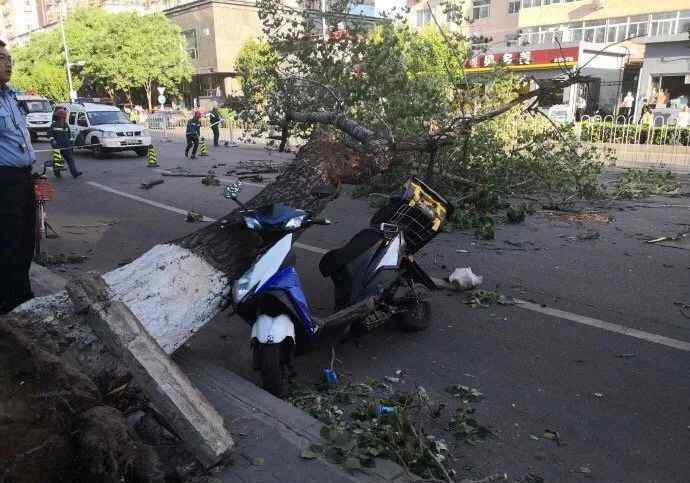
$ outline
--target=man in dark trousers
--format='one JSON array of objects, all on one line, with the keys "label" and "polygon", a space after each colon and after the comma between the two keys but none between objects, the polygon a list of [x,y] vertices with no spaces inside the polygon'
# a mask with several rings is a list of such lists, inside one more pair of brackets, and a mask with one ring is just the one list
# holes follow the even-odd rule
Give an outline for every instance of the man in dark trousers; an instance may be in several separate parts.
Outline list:
[{"label": "man in dark trousers", "polygon": [[195,110],[193,117],[188,121],[186,129],[186,138],[187,142],[185,150],[185,157],[187,157],[191,148],[192,152],[191,158],[195,160],[199,142],[201,128],[201,124],[200,120],[201,116],[201,112]]},{"label": "man in dark trousers", "polygon": [[217,107],[213,107],[213,108],[210,114],[210,119],[211,128],[213,132],[213,139],[214,145],[216,148],[219,144],[219,132],[221,120],[221,116],[219,111]]},{"label": "man in dark trousers", "polygon": [[33,255],[35,242],[35,199],[31,175],[31,169],[35,157],[26,123],[16,99],[16,93],[8,85],[12,72],[12,60],[4,42],[0,41],[0,314],[6,313],[33,297],[29,277],[29,271]]},{"label": "man in dark trousers", "polygon": [[75,160],[73,156],[72,145],[69,128],[66,122],[67,116],[67,110],[61,109],[55,113],[55,121],[51,126],[48,134],[52,139],[52,144],[53,148],[60,149],[63,157],[67,162],[70,172],[75,179],[83,174],[76,168]]}]

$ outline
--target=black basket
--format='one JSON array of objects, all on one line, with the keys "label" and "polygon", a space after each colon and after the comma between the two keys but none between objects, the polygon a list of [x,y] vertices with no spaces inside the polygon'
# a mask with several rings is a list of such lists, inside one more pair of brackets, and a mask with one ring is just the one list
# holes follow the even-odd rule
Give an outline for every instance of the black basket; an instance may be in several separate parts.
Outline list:
[{"label": "black basket", "polygon": [[402,195],[392,199],[391,203],[381,209],[372,219],[372,224],[378,227],[382,223],[388,223],[396,225],[403,233],[406,241],[406,253],[414,254],[437,235],[446,219],[453,209],[452,205],[443,197],[434,191],[419,179],[413,177],[406,182]]}]

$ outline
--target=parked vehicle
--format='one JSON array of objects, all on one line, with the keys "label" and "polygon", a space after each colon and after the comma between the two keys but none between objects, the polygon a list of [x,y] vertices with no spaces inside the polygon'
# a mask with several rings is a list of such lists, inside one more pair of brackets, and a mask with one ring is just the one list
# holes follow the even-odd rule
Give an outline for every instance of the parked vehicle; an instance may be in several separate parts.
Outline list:
[{"label": "parked vehicle", "polygon": [[36,142],[40,136],[47,137],[52,120],[52,106],[48,99],[44,97],[35,95],[18,95],[17,99],[19,107],[24,113],[32,142]]},{"label": "parked vehicle", "polygon": [[63,109],[68,112],[67,123],[70,129],[75,148],[81,147],[92,150],[95,156],[102,157],[113,152],[133,150],[139,156],[145,156],[151,144],[151,135],[145,127],[132,123],[126,114],[116,107],[111,105],[85,102],[81,103],[65,103],[56,105],[54,110]]},{"label": "parked vehicle", "polygon": [[417,178],[411,178],[405,184],[401,194],[391,198],[390,203],[375,214],[370,227],[360,231],[344,246],[326,253],[319,264],[320,273],[333,281],[336,305],[334,314],[322,320],[312,315],[291,256],[295,233],[316,224],[331,224],[326,220],[315,218],[308,212],[279,203],[248,211],[237,198],[240,188],[238,184],[226,186],[224,195],[240,205],[247,229],[276,238],[276,242],[257,259],[251,268],[234,283],[232,294],[237,313],[250,325],[254,368],[261,371],[264,388],[275,395],[284,396],[286,388],[286,373],[291,370],[295,352],[314,343],[316,336],[326,329],[340,328],[346,332],[354,327],[368,331],[394,320],[405,330],[425,330],[430,324],[431,307],[427,294],[437,286],[415,261],[412,255],[436,235],[453,209],[449,202]]}]

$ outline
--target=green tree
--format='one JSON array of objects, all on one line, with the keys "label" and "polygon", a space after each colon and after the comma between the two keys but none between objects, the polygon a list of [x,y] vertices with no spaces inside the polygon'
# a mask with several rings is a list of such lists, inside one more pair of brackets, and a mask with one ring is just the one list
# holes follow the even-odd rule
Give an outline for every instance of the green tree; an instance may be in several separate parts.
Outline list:
[{"label": "green tree", "polygon": [[[267,48],[280,56],[269,65],[259,55],[246,55],[247,64],[240,71],[246,85],[259,87],[260,96],[253,91],[254,109],[245,114],[282,126],[283,144],[290,130],[305,135],[314,124],[332,126],[343,142],[370,156],[368,180],[378,192],[399,185],[401,178],[415,174],[426,178],[455,199],[461,214],[484,225],[489,214],[520,193],[554,191],[565,201],[596,194],[597,173],[601,168],[598,153],[580,147],[567,127],[554,127],[535,106],[547,95],[578,82],[579,72],[571,72],[559,79],[540,80],[537,88],[529,90],[527,82],[500,65],[483,76],[466,77],[464,65],[473,53],[460,28],[432,26],[416,32],[398,17],[373,24],[360,17],[347,15],[347,2],[329,2],[326,35],[321,30],[320,13],[286,6],[279,0],[258,0],[258,6]],[[460,3],[445,3],[447,18],[462,19]]]},{"label": "green tree", "polygon": [[[80,65],[72,71],[75,90],[86,84],[92,90],[100,90],[114,98],[118,93],[131,100],[132,92],[142,89],[147,96],[149,110],[152,106],[152,95],[156,86],[164,86],[174,95],[182,83],[190,80],[193,72],[190,59],[184,48],[184,40],[178,27],[161,14],[141,16],[135,13],[112,14],[97,8],[78,10],[65,21],[66,37],[71,61]],[[64,54],[59,30],[35,34],[25,46],[15,49],[16,85],[29,86],[55,100],[65,100],[68,95]],[[62,75],[56,76],[61,69]]]}]

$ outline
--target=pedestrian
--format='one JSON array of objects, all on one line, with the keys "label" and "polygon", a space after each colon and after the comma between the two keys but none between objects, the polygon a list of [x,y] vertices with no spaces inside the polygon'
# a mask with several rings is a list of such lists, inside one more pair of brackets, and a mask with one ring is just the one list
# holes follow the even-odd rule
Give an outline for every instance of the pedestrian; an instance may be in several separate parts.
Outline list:
[{"label": "pedestrian", "polygon": [[210,114],[210,118],[211,128],[213,132],[213,142],[215,147],[218,147],[219,143],[219,132],[221,120],[221,116],[218,107],[214,106]]},{"label": "pedestrian", "polygon": [[29,271],[34,251],[35,241],[35,198],[31,174],[31,168],[35,158],[26,122],[19,108],[16,97],[17,93],[8,86],[12,72],[12,60],[4,42],[0,41],[0,314],[7,313],[22,303],[33,298],[29,277]]},{"label": "pedestrian", "polygon": [[192,150],[191,158],[195,160],[199,142],[201,127],[200,119],[202,115],[200,111],[195,111],[193,117],[187,122],[186,133],[186,137],[187,143],[185,149],[185,157],[187,157],[191,148]]},{"label": "pedestrian", "polygon": [[47,136],[52,137],[51,144],[54,149],[60,149],[62,155],[68,165],[70,172],[75,179],[82,175],[82,172],[78,171],[74,160],[73,153],[70,130],[66,122],[67,116],[67,110],[61,109],[55,113],[55,119],[50,128]]}]

